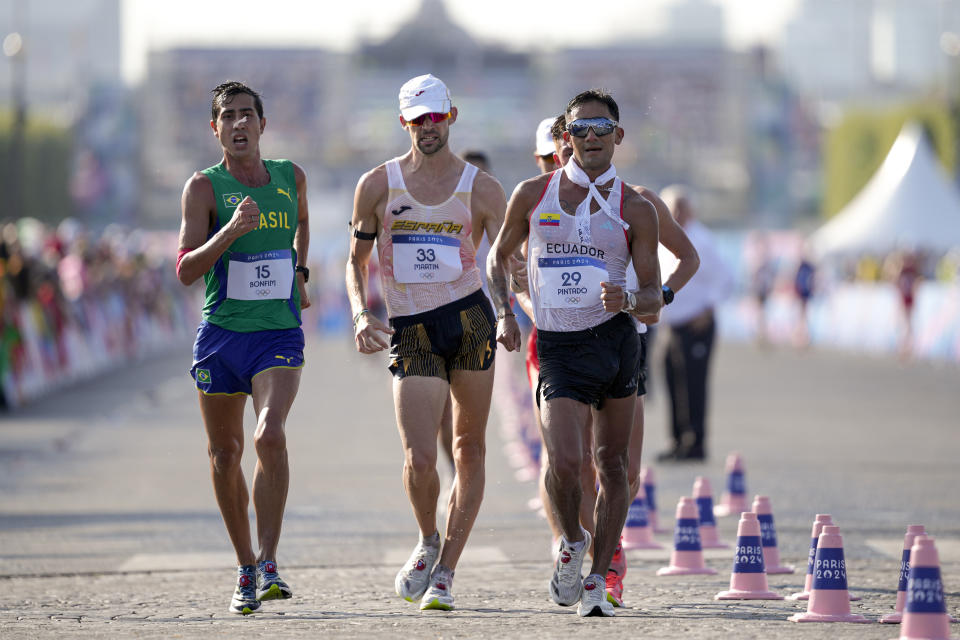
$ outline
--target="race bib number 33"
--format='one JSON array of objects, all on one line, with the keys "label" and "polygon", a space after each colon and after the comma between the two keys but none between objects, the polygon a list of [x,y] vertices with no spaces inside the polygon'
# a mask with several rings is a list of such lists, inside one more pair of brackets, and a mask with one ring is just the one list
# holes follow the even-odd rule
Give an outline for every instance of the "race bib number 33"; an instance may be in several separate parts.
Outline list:
[{"label": "race bib number 33", "polygon": [[599,259],[588,257],[555,257],[553,258],[539,258],[537,264],[540,277],[540,303],[543,308],[590,308],[600,304],[601,284],[608,276],[605,263]]},{"label": "race bib number 33", "polygon": [[230,256],[227,283],[227,298],[245,300],[289,299],[292,289],[294,274],[291,250],[276,250],[253,254],[243,254],[235,253]]},{"label": "race bib number 33", "polygon": [[462,264],[460,254],[460,240],[452,237],[429,234],[406,234],[393,236],[393,264],[395,280],[400,283],[442,283],[455,281],[462,274]]}]

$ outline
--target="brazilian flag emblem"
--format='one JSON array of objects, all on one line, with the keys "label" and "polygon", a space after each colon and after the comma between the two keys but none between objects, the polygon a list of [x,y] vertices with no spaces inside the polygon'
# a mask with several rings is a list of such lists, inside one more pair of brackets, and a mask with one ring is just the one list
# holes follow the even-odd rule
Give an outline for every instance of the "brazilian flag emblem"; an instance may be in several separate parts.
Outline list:
[{"label": "brazilian flag emblem", "polygon": [[205,369],[196,369],[196,379],[198,383],[209,384],[212,380],[212,378],[209,370]]},{"label": "brazilian flag emblem", "polygon": [[228,194],[223,194],[223,199],[226,207],[234,207],[238,206],[243,199],[243,193],[230,193]]}]

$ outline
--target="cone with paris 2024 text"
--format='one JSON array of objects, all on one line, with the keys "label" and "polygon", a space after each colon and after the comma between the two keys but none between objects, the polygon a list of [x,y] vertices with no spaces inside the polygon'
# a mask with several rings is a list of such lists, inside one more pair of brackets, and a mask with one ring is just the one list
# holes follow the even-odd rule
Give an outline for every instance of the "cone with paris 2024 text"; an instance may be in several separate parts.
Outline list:
[{"label": "cone with paris 2024 text", "polygon": [[940,570],[939,558],[933,536],[916,535],[910,554],[906,600],[901,625],[901,634],[898,640],[950,640],[950,618],[947,613]]},{"label": "cone with paris 2024 text", "polygon": [[663,549],[663,545],[653,540],[653,532],[649,522],[647,507],[643,485],[638,490],[637,496],[630,505],[623,531],[622,542],[623,549]]},{"label": "cone with paris 2024 text", "polygon": [[[812,534],[811,543],[808,555],[807,569],[805,579],[805,583],[803,591],[795,593],[787,597],[788,600],[800,600],[805,601],[809,599],[810,593],[812,587],[815,556],[820,534],[824,525],[833,525],[831,514],[816,514],[812,529]],[[860,600],[858,596],[849,595],[850,600]]]},{"label": "cone with paris 2024 text", "polygon": [[814,562],[813,582],[806,612],[793,615],[787,619],[794,622],[839,622],[862,623],[870,622],[864,616],[852,613],[850,609],[850,600],[847,588],[847,578],[842,539],[839,526],[833,525],[824,525],[820,534]]},{"label": "cone with paris 2024 text", "polygon": [[709,480],[702,476],[697,476],[693,486],[693,497],[697,504],[699,520],[699,527],[702,549],[715,548],[729,548],[730,545],[720,540],[718,536],[716,522],[713,511],[712,489]]},{"label": "cone with paris 2024 text", "polygon": [[733,516],[749,510],[746,495],[745,477],[742,459],[739,453],[733,452],[727,456],[725,467],[727,475],[727,483],[719,504],[714,507],[714,516],[719,517]]},{"label": "cone with paris 2024 text", "polygon": [[696,505],[692,497],[680,497],[677,508],[674,541],[674,549],[672,553],[669,566],[660,568],[657,572],[657,576],[687,575],[698,574],[715,575],[717,571],[705,566],[700,540],[698,514]]},{"label": "cone with paris 2024 text", "polygon": [[739,521],[734,561],[729,590],[720,592],[714,598],[718,600],[748,600],[753,599],[782,600],[784,597],[769,590],[765,570],[760,524],[757,515],[752,512],[743,512]]},{"label": "cone with paris 2024 text", "polygon": [[925,527],[921,524],[914,525],[908,525],[904,538],[902,553],[897,595],[896,596],[895,613],[883,616],[879,621],[880,623],[900,624],[906,599],[906,593],[908,581],[910,564],[910,555],[914,540],[919,535],[926,535]]},{"label": "cone with paris 2024 text", "polygon": [[642,467],[640,473],[640,478],[644,491],[647,509],[647,515],[648,521],[654,534],[669,533],[667,529],[660,527],[657,508],[655,475],[652,469],[648,467]]},{"label": "cone with paris 2024 text", "polygon": [[752,506],[752,511],[757,514],[760,525],[764,559],[766,573],[770,575],[775,574],[791,574],[795,572],[795,567],[788,565],[781,565],[771,504],[769,497],[756,494]]}]

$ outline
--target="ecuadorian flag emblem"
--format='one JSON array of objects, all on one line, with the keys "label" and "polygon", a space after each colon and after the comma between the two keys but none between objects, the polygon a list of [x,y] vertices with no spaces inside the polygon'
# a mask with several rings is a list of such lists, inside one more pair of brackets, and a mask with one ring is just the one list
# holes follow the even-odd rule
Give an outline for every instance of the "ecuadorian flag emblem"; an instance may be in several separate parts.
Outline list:
[{"label": "ecuadorian flag emblem", "polygon": [[541,212],[539,216],[539,226],[560,226],[560,214],[558,213]]},{"label": "ecuadorian flag emblem", "polygon": [[223,198],[225,206],[230,207],[234,207],[238,206],[243,199],[242,193],[230,193],[228,194],[223,194]]}]

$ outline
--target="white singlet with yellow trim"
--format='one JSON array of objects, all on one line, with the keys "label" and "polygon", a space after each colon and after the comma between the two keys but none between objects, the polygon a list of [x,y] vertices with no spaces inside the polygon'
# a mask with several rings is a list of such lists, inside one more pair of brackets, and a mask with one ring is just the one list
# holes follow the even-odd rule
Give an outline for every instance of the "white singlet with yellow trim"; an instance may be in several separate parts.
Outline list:
[{"label": "white singlet with yellow trim", "polygon": [[481,288],[482,280],[477,266],[472,236],[471,194],[478,167],[466,162],[455,191],[447,200],[437,205],[424,205],[413,198],[406,188],[398,159],[386,162],[389,192],[382,218],[383,229],[377,241],[382,289],[389,318],[421,313],[461,299]]},{"label": "white singlet with yellow trim", "polygon": [[[591,244],[584,244],[579,241],[575,216],[564,213],[559,201],[559,188],[562,171],[557,169],[552,175],[540,201],[531,213],[529,222],[528,259],[529,286],[537,329],[551,331],[576,331],[596,327],[616,315],[604,310],[600,298],[602,282],[624,286],[626,269],[630,256],[626,233],[620,225],[599,210],[590,216]],[[610,207],[622,217],[622,181],[616,177],[607,200]]]}]

